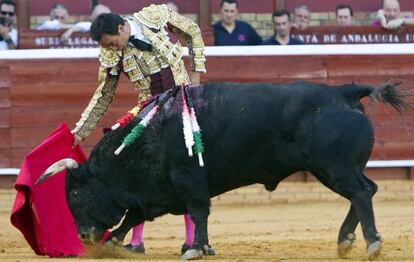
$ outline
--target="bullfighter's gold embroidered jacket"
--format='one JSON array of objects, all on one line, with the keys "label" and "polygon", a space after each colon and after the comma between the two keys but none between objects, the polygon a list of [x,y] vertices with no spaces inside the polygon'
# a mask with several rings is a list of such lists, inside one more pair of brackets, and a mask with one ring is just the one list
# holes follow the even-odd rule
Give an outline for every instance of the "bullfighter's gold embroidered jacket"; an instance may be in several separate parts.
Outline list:
[{"label": "bullfighter's gold embroidered jacket", "polygon": [[100,64],[98,76],[98,87],[89,103],[73,131],[82,138],[86,138],[97,125],[112,102],[121,72],[125,73],[133,84],[138,93],[138,103],[150,96],[150,76],[155,73],[159,72],[162,68],[170,67],[175,81],[176,85],[189,85],[190,81],[182,59],[183,52],[180,42],[172,43],[166,30],[167,25],[175,33],[182,36],[186,39],[190,58],[191,70],[201,72],[205,72],[205,66],[204,45],[198,25],[187,18],[171,10],[164,5],[151,5],[134,14],[132,20],[141,26],[143,35],[150,40],[152,47],[152,51],[142,51],[136,48],[131,44],[121,51],[117,51],[101,48],[99,56]]}]

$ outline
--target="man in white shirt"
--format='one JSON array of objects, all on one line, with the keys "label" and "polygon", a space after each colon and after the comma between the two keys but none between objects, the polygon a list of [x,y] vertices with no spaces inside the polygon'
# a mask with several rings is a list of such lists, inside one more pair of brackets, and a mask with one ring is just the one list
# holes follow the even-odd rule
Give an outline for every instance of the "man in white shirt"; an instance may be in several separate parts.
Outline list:
[{"label": "man in white shirt", "polygon": [[5,50],[16,49],[18,40],[18,36],[17,31],[13,26],[16,19],[16,4],[11,0],[2,0],[0,3],[0,50]]},{"label": "man in white shirt", "polygon": [[51,10],[50,13],[50,20],[48,20],[42,23],[37,29],[40,30],[45,30],[54,31],[62,29],[67,29],[71,27],[72,25],[66,23],[67,19],[69,15],[68,11],[65,5],[61,3],[56,3],[58,4],[53,5]]},{"label": "man in white shirt", "polygon": [[406,24],[407,25],[413,25],[414,23],[414,18],[408,17],[401,17],[401,15],[400,4],[398,0],[383,0],[382,7],[382,9],[378,10],[377,14],[378,20],[374,21],[373,24],[375,26],[380,26],[386,29],[390,29],[392,30],[397,29],[401,27]]},{"label": "man in white shirt", "polygon": [[89,32],[93,20],[101,14],[107,13],[111,12],[110,8],[104,5],[100,4],[97,4],[93,9],[89,19],[91,21],[85,21],[79,22],[71,27],[62,34],[61,39],[63,42],[67,41],[74,32]]}]

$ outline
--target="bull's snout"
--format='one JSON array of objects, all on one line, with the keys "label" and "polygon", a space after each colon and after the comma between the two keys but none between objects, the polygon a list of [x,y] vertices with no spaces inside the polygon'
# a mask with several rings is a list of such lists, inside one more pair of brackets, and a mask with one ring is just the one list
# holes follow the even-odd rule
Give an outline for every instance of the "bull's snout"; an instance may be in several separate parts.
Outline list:
[{"label": "bull's snout", "polygon": [[87,233],[82,233],[78,234],[79,239],[85,244],[95,244],[94,238],[91,234]]},{"label": "bull's snout", "polygon": [[99,242],[100,238],[100,237],[95,228],[96,227],[93,227],[87,230],[83,230],[80,232],[78,234],[79,239],[85,244],[96,244]]},{"label": "bull's snout", "polygon": [[89,234],[84,233],[80,233],[78,236],[80,240],[84,241],[90,238]]}]

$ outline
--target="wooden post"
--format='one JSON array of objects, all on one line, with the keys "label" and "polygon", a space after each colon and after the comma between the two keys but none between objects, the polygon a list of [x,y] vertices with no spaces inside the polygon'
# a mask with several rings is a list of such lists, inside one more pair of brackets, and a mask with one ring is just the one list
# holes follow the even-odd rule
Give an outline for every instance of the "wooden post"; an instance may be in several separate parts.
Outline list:
[{"label": "wooden post", "polygon": [[200,28],[202,32],[203,38],[205,45],[213,45],[214,43],[214,37],[211,25],[211,0],[199,0],[199,10],[198,19]]},{"label": "wooden post", "polygon": [[26,30],[30,29],[30,5],[29,0],[18,0],[17,3],[17,22],[18,32],[20,33],[22,30]]},{"label": "wooden post", "polygon": [[6,62],[0,62],[0,116],[1,114],[0,121],[0,168],[7,168],[11,167],[11,150],[12,146],[11,137],[11,93],[10,66],[6,59]]},{"label": "wooden post", "polygon": [[199,25],[201,30],[205,29],[206,28],[210,28],[211,26],[211,1],[209,0],[199,0]]},{"label": "wooden post", "polygon": [[91,13],[92,11],[93,10],[95,6],[99,4],[99,0],[92,0],[91,3]]},{"label": "wooden post", "polygon": [[272,9],[277,10],[287,9],[287,0],[274,0],[274,8]]}]

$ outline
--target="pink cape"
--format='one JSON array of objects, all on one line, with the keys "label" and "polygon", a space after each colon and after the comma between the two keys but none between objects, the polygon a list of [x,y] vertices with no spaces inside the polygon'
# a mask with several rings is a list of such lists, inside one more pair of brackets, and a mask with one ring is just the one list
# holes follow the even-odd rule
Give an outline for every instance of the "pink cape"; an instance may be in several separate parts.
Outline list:
[{"label": "pink cape", "polygon": [[36,254],[41,255],[46,255],[51,257],[72,256],[81,254],[84,249],[82,244],[78,238],[75,223],[67,205],[65,191],[65,182],[66,172],[64,171],[46,180],[40,185],[34,186],[35,182],[42,173],[53,163],[64,158],[73,158],[79,163],[84,162],[87,158],[79,146],[72,149],[73,137],[69,129],[66,124],[62,124],[52,133],[38,146],[25,156],[15,186],[17,192],[11,216],[11,223],[20,230]]}]

